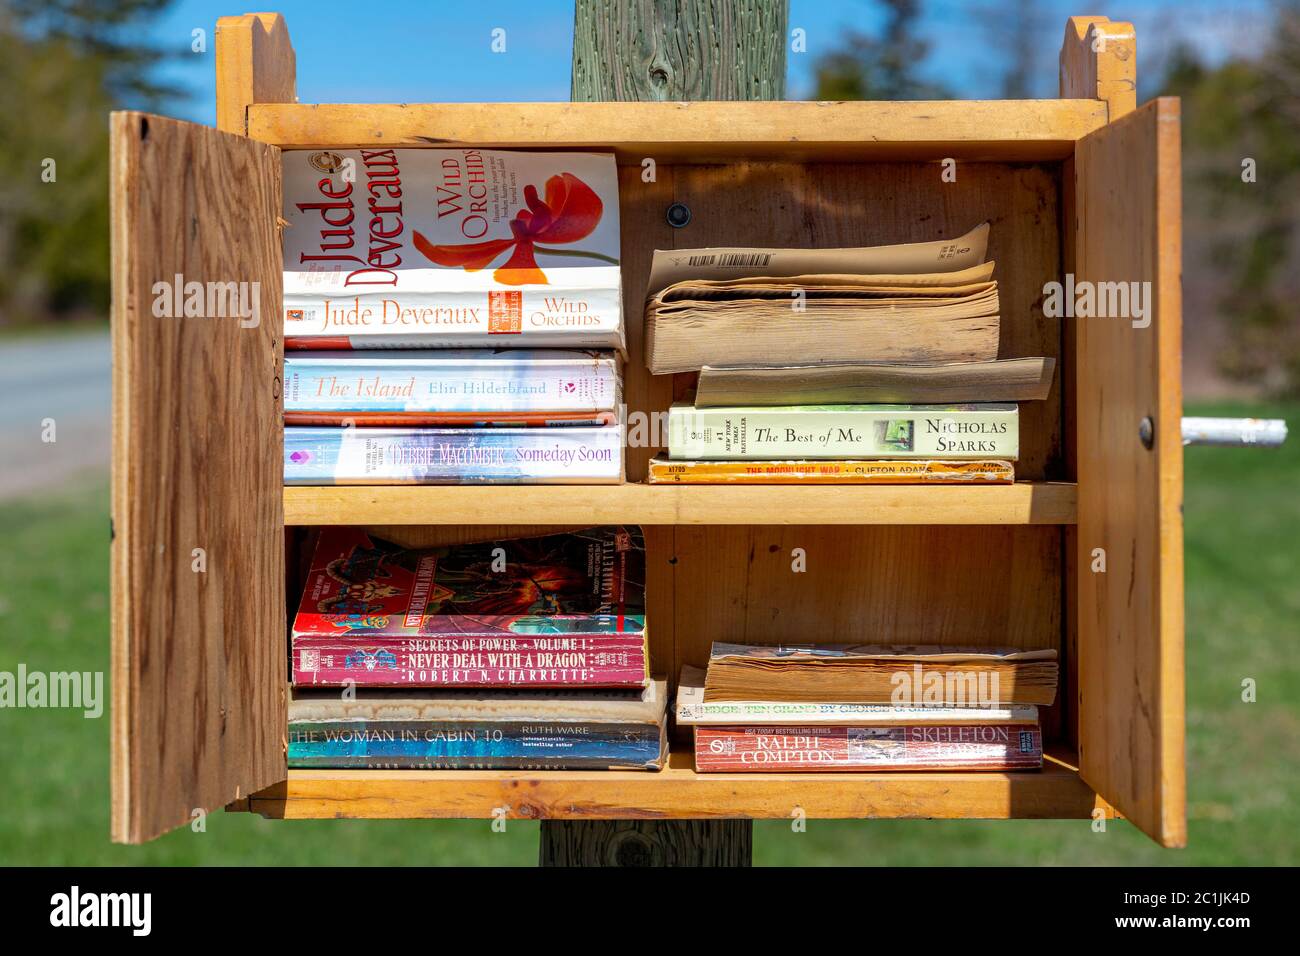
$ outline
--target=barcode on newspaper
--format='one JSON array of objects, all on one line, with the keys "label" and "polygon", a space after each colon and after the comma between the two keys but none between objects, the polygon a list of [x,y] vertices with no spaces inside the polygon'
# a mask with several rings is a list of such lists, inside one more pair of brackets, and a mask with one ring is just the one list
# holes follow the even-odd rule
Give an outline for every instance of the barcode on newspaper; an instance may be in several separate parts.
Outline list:
[{"label": "barcode on newspaper", "polygon": [[744,267],[765,266],[769,264],[771,257],[771,253],[728,253],[690,256],[687,263],[691,266],[710,266],[715,265],[723,267]]}]

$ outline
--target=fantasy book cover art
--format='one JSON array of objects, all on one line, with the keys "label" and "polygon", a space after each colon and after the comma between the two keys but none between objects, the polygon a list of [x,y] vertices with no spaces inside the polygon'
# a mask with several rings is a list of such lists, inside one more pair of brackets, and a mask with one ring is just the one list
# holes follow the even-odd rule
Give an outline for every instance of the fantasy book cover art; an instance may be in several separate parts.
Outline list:
[{"label": "fantasy book cover art", "polygon": [[603,526],[563,534],[411,550],[369,535],[362,528],[330,528],[322,530],[292,634],[356,638],[359,645],[373,646],[375,637],[434,638],[471,635],[534,634],[641,634],[644,630],[645,549],[642,531],[636,526]]}]

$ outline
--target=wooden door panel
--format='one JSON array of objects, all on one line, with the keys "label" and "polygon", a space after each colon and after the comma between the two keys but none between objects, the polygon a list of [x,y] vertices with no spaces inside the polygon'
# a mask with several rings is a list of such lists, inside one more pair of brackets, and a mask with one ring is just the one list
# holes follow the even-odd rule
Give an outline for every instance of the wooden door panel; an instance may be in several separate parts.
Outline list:
[{"label": "wooden door panel", "polygon": [[[1165,846],[1182,846],[1186,839],[1185,809],[1181,392],[1181,215],[1179,103],[1162,97],[1080,140],[1074,160],[1077,214],[1075,284],[1093,283],[1094,300],[1116,302],[1117,288],[1100,283],[1125,283],[1130,299],[1129,315],[1081,315],[1076,318],[1077,376],[1076,412],[1079,498],[1077,539],[1079,715],[1080,770],[1084,779],[1134,823]],[[1133,292],[1143,295],[1144,315],[1132,307]]]},{"label": "wooden door panel", "polygon": [[212,129],[133,111],[111,116],[113,414],[112,541],[112,836],[116,842],[142,842],[285,777],[286,681],[280,374],[281,250],[276,224],[281,204],[279,149]]}]

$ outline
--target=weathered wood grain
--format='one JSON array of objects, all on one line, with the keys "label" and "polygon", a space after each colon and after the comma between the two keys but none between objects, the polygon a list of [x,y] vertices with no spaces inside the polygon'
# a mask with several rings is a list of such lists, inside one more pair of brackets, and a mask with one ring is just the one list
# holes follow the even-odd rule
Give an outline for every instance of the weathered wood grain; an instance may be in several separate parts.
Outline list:
[{"label": "weathered wood grain", "polygon": [[[1080,761],[1083,776],[1149,835],[1170,847],[1186,841],[1185,807],[1181,390],[1181,256],[1179,103],[1162,97],[1084,139],[1075,160],[1078,216],[1075,256],[1078,282],[1149,282],[1149,327],[1136,327],[1127,316],[1077,320],[1078,544],[1078,653]],[[1149,417],[1154,425],[1154,443],[1148,450],[1138,436],[1141,421]],[[1093,550],[1105,549],[1106,572],[1092,573]]]},{"label": "weathered wood grain", "polygon": [[[113,412],[112,521],[112,836],[115,841],[141,842],[190,821],[194,809],[211,810],[285,777],[286,665],[279,333],[281,254],[275,223],[281,205],[279,150],[205,127],[126,111],[111,117]],[[260,323],[242,328],[239,316],[158,317],[155,300],[169,296],[178,275],[187,282],[256,282]],[[195,570],[195,549],[202,549],[207,570]]]},{"label": "weathered wood grain", "polygon": [[787,0],[576,0],[571,91],[572,101],[780,100],[784,98]]},{"label": "weathered wood grain", "polygon": [[635,820],[584,821],[556,820],[542,826],[539,860],[541,866],[673,867],[677,866],[748,867],[752,859],[752,820],[693,820],[681,821]]}]

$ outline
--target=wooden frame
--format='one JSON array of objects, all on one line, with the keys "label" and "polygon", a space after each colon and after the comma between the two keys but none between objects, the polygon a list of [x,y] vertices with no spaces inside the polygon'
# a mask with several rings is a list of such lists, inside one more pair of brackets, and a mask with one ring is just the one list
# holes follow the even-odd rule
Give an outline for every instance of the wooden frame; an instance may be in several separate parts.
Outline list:
[{"label": "wooden frame", "polygon": [[[1022,458],[1014,487],[658,487],[641,484],[649,449],[629,449],[627,484],[584,487],[290,487],[263,473],[241,501],[215,481],[206,485],[206,522],[258,536],[224,557],[274,615],[244,622],[219,650],[175,566],[154,582],[176,600],[139,606],[139,567],[159,526],[191,522],[198,506],[189,496],[165,498],[144,518],[128,492],[115,493],[115,618],[115,752],[135,756],[114,766],[115,839],[141,841],[179,823],[190,808],[226,804],[272,817],[493,817],[560,819],[788,817],[797,808],[814,817],[1079,818],[1124,814],[1166,846],[1185,841],[1182,744],[1181,461],[1177,430],[1179,329],[1177,102],[1163,100],[1135,110],[1132,27],[1100,18],[1074,18],[1066,28],[1060,100],[939,103],[739,103],[304,105],[294,103],[293,53],[282,17],[260,13],[219,21],[217,123],[229,135],[173,123],[157,133],[197,150],[263,149],[373,145],[613,148],[620,160],[625,298],[630,354],[625,394],[630,409],[664,410],[690,377],[649,376],[641,357],[641,289],[653,248],[727,244],[742,221],[753,244],[857,245],[952,235],[991,217],[1004,307],[1002,355],[1055,355],[1062,373],[1048,400],[1023,407]],[[319,524],[363,524],[417,544],[601,522],[643,523],[647,533],[652,666],[671,677],[716,639],[775,640],[812,631],[825,640],[887,634],[894,638],[1060,647],[1064,662],[1061,701],[1043,715],[1053,754],[1042,773],[696,775],[683,737],[663,773],[284,771],[284,608],[295,587],[294,555]],[[115,251],[137,271],[119,274],[113,326],[133,343],[132,363],[116,367],[118,448],[114,477],[150,472],[186,479],[212,462],[194,447],[161,460],[150,436],[173,420],[134,403],[140,370],[175,356],[150,346],[147,283],[173,268],[141,214],[115,230]],[[1152,282],[1156,313],[1149,329],[1048,316],[1041,307],[1044,284],[1069,272],[1084,280]],[[153,761],[140,758],[141,742],[196,707],[187,682],[171,697],[132,648],[172,661],[208,647],[199,688],[224,679],[218,738],[183,738]],[[217,212],[161,190],[149,213],[206,235]],[[238,352],[236,374],[277,393],[281,344],[263,339],[255,357]],[[259,206],[243,216],[239,243],[279,253],[274,212]],[[264,402],[241,439],[267,454],[279,452],[278,401],[269,417]],[[686,236],[668,228],[662,212],[673,201],[688,202],[696,215]],[[792,578],[787,553],[797,545],[813,556],[807,577]],[[255,753],[254,766],[211,760],[214,747]],[[115,186],[122,195],[147,195],[126,164]],[[958,182],[941,186],[936,159],[959,159]],[[207,784],[168,773],[185,761],[205,768]],[[1151,450],[1138,437],[1142,417],[1157,422]],[[1112,556],[1105,575],[1091,572],[1095,548]],[[115,119],[115,144],[140,119]],[[205,591],[206,608],[239,596]],[[175,781],[151,797],[148,776]],[[263,275],[266,266],[227,262],[230,268]],[[657,176],[643,179],[643,159],[654,158]],[[214,334],[206,355],[232,345]]]}]

